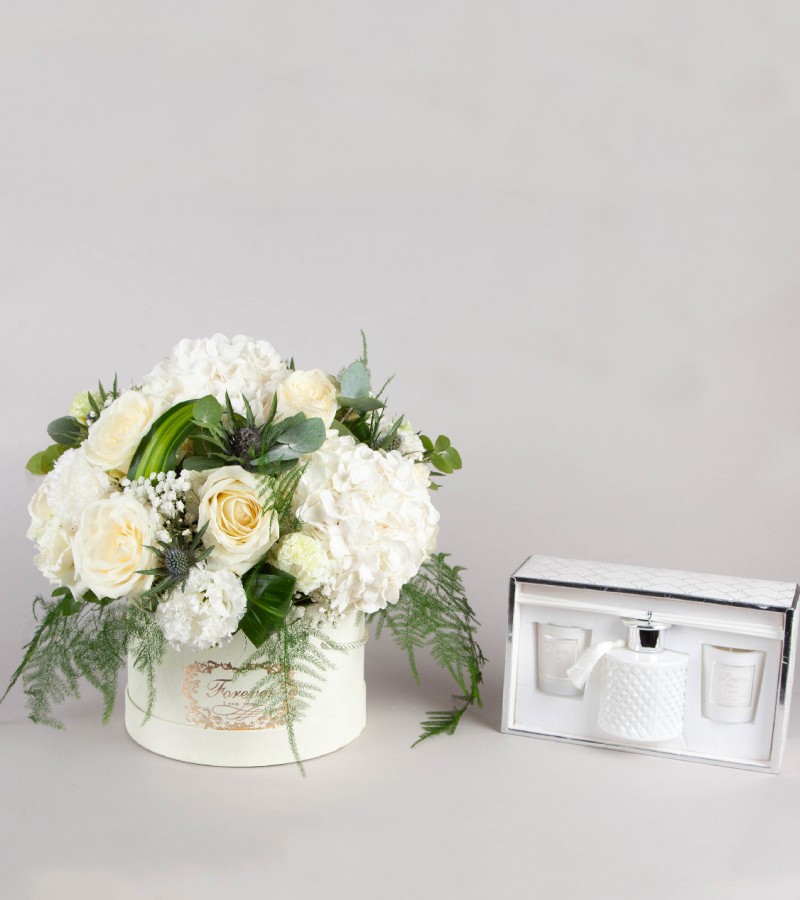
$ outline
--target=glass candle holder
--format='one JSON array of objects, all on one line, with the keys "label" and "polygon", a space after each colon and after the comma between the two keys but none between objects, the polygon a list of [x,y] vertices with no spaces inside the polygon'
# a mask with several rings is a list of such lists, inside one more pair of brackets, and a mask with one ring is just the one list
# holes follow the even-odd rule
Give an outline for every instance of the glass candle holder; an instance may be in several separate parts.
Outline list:
[{"label": "glass candle holder", "polygon": [[567,675],[567,671],[575,664],[578,658],[591,642],[591,631],[580,627],[540,623],[535,623],[534,627],[537,644],[536,663],[537,684],[540,690],[546,693],[563,696],[580,696],[584,689],[575,687]]},{"label": "glass candle holder", "polygon": [[702,648],[703,682],[702,695],[702,715],[718,723],[743,724],[752,722],[755,718],[763,673],[765,655],[764,651],[743,649],[704,644]]}]

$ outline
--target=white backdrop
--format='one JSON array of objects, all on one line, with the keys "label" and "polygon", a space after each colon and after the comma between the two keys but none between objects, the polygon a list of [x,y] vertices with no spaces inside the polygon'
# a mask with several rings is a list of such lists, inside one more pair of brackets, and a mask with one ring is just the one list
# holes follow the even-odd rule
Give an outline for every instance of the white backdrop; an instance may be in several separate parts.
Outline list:
[{"label": "white backdrop", "polygon": [[[235,773],[182,766],[145,754],[125,738],[119,717],[101,731],[96,698],[66,710],[68,731],[55,735],[26,723],[20,690],[0,708],[0,734],[6,755],[2,844],[12,896],[95,896],[112,888],[118,896],[203,896],[259,884],[284,896],[319,895],[305,853],[318,860],[329,897],[371,891],[468,896],[526,888],[552,898],[590,887],[595,896],[640,896],[641,884],[620,881],[632,860],[648,854],[652,896],[798,896],[800,865],[791,853],[800,796],[800,721],[780,779],[499,736],[507,576],[531,552],[796,581],[799,543],[800,139],[800,10],[795,3],[627,2],[115,3],[5,3],[0,11],[0,284],[3,308],[2,409],[4,627],[0,631],[2,678],[10,674],[31,631],[30,600],[47,586],[32,566],[25,505],[36,484],[23,467],[75,393],[117,372],[125,385],[142,376],[180,337],[242,332],[267,339],[301,366],[337,370],[359,354],[359,328],[367,331],[375,376],[397,373],[389,398],[419,429],[451,435],[466,464],[436,498],[444,519],[440,545],[464,566],[488,657],[485,710],[465,720],[461,735],[407,751],[422,713],[447,701],[449,681],[430,667],[416,689],[389,643],[369,646],[370,728],[353,747],[311,766],[305,783],[291,769]],[[64,829],[93,837],[64,843]]]}]

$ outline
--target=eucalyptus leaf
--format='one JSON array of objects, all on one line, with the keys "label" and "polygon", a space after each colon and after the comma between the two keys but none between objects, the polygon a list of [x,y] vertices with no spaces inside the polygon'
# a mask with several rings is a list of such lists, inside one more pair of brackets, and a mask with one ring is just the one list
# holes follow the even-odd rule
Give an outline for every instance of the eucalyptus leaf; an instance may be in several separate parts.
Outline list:
[{"label": "eucalyptus leaf", "polygon": [[45,450],[33,455],[27,463],[26,467],[32,474],[41,476],[49,473],[54,467],[56,461],[69,447],[59,444],[53,444]]},{"label": "eucalyptus leaf", "polygon": [[365,412],[384,408],[385,404],[377,398],[367,396],[359,397],[355,397],[339,396],[338,403],[340,408],[349,408],[361,412]]},{"label": "eucalyptus leaf", "polygon": [[325,441],[326,431],[323,420],[318,417],[306,419],[302,413],[288,421],[292,423],[275,437],[280,444],[286,445],[299,454],[311,453],[319,449]]},{"label": "eucalyptus leaf", "polygon": [[442,454],[435,453],[431,455],[430,460],[437,470],[444,474],[451,474],[454,470],[448,459]]},{"label": "eucalyptus leaf", "polygon": [[223,412],[223,408],[219,402],[210,394],[194,402],[193,413],[194,420],[204,426],[213,426],[221,423]]},{"label": "eucalyptus leaf", "polygon": [[370,377],[369,372],[365,364],[361,360],[357,360],[346,368],[339,378],[341,395],[350,398],[357,398],[369,396],[370,391]]},{"label": "eucalyptus leaf", "polygon": [[80,445],[87,435],[87,428],[73,416],[67,416],[55,420],[48,425],[47,431],[49,436],[55,443],[70,447]]},{"label": "eucalyptus leaf", "polygon": [[26,465],[27,470],[32,474],[36,476],[42,476],[47,473],[43,467],[43,462],[44,452],[40,451],[32,455]]}]

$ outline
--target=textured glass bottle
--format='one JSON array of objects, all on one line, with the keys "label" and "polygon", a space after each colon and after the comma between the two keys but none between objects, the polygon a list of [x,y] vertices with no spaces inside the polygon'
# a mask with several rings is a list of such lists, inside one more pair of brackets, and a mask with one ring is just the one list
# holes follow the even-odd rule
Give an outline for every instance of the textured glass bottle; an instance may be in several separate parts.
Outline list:
[{"label": "textured glass bottle", "polygon": [[645,743],[653,743],[671,740],[682,736],[688,655],[662,648],[661,636],[669,625],[641,619],[622,619],[623,624],[628,628],[627,646],[610,649],[603,659],[603,685],[599,701],[598,724],[603,731],[621,739]]}]

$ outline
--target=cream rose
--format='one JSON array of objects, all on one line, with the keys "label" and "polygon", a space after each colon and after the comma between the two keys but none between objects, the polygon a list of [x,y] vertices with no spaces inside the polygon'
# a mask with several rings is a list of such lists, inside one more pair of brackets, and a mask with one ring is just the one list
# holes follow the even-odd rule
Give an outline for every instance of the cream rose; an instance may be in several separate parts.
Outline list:
[{"label": "cream rose", "polygon": [[287,418],[301,412],[309,418],[318,417],[324,421],[326,428],[330,427],[337,410],[338,386],[334,379],[321,370],[315,369],[306,371],[292,371],[277,389],[277,413],[282,418]]},{"label": "cream rose", "polygon": [[76,578],[71,537],[67,531],[56,520],[51,518],[37,540],[38,552],[34,560],[36,566],[53,584],[64,585],[76,589]]},{"label": "cream rose", "polygon": [[102,411],[97,421],[90,427],[88,436],[83,446],[87,460],[91,463],[107,471],[127,471],[138,445],[153,423],[163,411],[163,406],[158,399],[130,389],[123,393],[108,407]]},{"label": "cream rose", "polygon": [[88,505],[82,514],[80,526],[74,538],[72,547],[77,576],[99,597],[117,598],[125,595],[138,596],[151,586],[153,575],[139,575],[139,571],[155,567],[155,553],[148,547],[154,543],[154,537],[151,516],[140,502],[128,494],[116,494],[107,499],[96,501]]},{"label": "cream rose", "polygon": [[276,541],[279,533],[278,524],[274,515],[262,514],[262,503],[258,494],[258,485],[255,476],[239,466],[227,466],[212,471],[199,491],[198,529],[208,525],[203,537],[203,544],[214,549],[208,560],[208,568],[212,570],[225,569],[241,576],[256,563]]},{"label": "cream rose", "polygon": [[28,511],[31,521],[29,528],[26,535],[29,540],[38,541],[44,532],[48,522],[53,516],[53,511],[48,501],[47,495],[46,484],[42,483],[39,487],[31,499],[28,506]]}]

